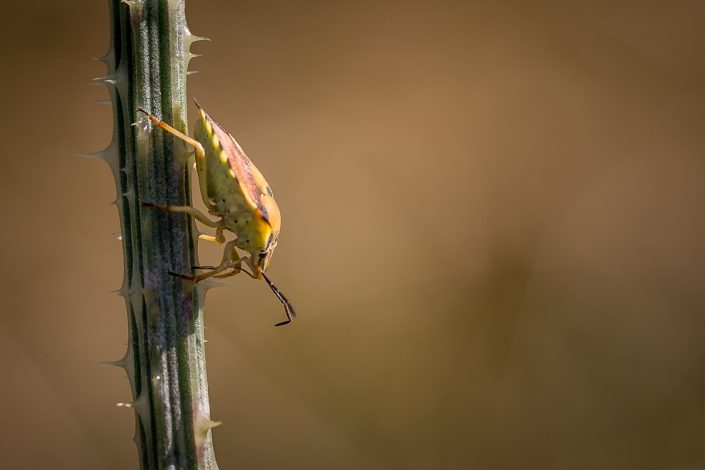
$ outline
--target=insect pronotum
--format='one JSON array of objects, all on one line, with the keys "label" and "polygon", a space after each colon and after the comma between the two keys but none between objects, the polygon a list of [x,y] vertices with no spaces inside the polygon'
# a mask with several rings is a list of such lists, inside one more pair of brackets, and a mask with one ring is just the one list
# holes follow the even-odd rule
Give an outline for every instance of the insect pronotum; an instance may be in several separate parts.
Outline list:
[{"label": "insect pronotum", "polygon": [[[170,273],[183,279],[199,282],[210,277],[219,278],[232,276],[242,271],[254,279],[263,279],[285,307],[286,319],[274,326],[286,325],[296,316],[294,308],[281,291],[276,287],[265,273],[271,259],[280,231],[281,217],[271,189],[261,173],[250,160],[231,134],[226,131],[202,109],[196,101],[200,116],[195,126],[193,139],[139,107],[138,111],[144,113],[154,124],[194,147],[197,173],[201,196],[210,214],[220,218],[213,222],[201,211],[191,206],[176,206],[146,203],[144,205],[172,212],[185,213],[207,226],[215,228],[215,236],[201,234],[198,238],[220,244],[225,244],[221,263],[217,266],[206,266],[198,267],[208,271],[195,275]],[[224,231],[232,232],[236,236],[234,240],[226,241]],[[237,248],[249,253],[249,257],[240,258]],[[243,262],[251,269],[252,273],[242,268]]]}]

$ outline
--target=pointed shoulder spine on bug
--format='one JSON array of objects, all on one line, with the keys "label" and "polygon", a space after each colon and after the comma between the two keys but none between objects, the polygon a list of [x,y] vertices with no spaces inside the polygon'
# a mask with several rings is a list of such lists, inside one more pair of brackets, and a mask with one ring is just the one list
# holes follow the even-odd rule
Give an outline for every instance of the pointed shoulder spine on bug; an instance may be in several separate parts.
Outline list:
[{"label": "pointed shoulder spine on bug", "polygon": [[[276,326],[289,323],[296,313],[290,303],[265,274],[278,241],[281,225],[280,212],[270,187],[261,173],[248,157],[232,135],[221,126],[196,102],[199,114],[192,139],[144,110],[139,108],[154,124],[194,147],[200,192],[209,213],[221,219],[213,221],[197,209],[189,206],[172,206],[157,204],[147,205],[172,212],[187,213],[206,225],[216,229],[215,236],[200,236],[200,238],[225,245],[222,262],[217,266],[199,275],[174,274],[179,277],[196,282],[212,277],[221,278],[231,276],[243,271],[255,279],[264,279],[285,308],[287,319]],[[224,231],[229,231],[237,237],[233,240],[226,242]],[[249,253],[249,257],[240,258],[237,248]],[[242,267],[243,262],[251,269],[251,274]]]}]

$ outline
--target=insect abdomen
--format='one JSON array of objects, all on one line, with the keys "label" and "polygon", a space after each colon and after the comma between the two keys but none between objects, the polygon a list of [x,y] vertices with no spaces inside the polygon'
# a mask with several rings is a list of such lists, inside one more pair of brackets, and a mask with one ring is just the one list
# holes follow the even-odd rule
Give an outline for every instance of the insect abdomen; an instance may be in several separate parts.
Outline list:
[{"label": "insect abdomen", "polygon": [[230,167],[228,160],[219,141],[215,136],[211,127],[203,116],[196,124],[194,133],[197,140],[203,145],[206,155],[206,184],[209,198],[214,202],[223,216],[248,209],[246,202],[240,191],[239,185],[234,172]]}]

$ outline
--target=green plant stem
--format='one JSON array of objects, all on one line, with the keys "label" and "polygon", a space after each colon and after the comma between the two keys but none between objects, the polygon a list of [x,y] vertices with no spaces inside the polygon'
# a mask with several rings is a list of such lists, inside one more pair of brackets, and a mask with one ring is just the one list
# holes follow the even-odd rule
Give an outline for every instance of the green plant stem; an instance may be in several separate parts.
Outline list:
[{"label": "green plant stem", "polygon": [[184,0],[110,0],[112,34],[110,50],[102,60],[108,65],[108,75],[98,80],[108,85],[113,104],[115,123],[112,144],[100,155],[108,162],[113,172],[117,189],[116,203],[121,222],[125,267],[124,281],[119,293],[125,298],[128,314],[128,349],[123,359],[114,363],[126,369],[132,388],[136,423],[135,440],[142,469],[217,469],[211,443],[210,428],[215,424],[210,419],[204,349],[202,297],[207,285],[197,287],[174,276],[169,272],[188,273],[197,262],[194,223],[183,214],[168,213],[143,204],[191,205],[190,180],[185,149],[169,135],[137,118],[136,109],[142,107],[186,133],[186,80],[191,44],[198,39],[188,31],[184,13]]}]

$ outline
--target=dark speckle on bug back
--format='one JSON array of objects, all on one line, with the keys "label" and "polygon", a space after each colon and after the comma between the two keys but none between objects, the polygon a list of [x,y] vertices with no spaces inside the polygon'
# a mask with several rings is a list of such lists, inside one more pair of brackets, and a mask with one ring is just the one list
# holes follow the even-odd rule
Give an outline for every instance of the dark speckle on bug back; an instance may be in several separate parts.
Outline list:
[{"label": "dark speckle on bug back", "polygon": [[268,222],[269,222],[269,215],[267,210],[264,205],[260,202],[258,207],[263,219]]}]

